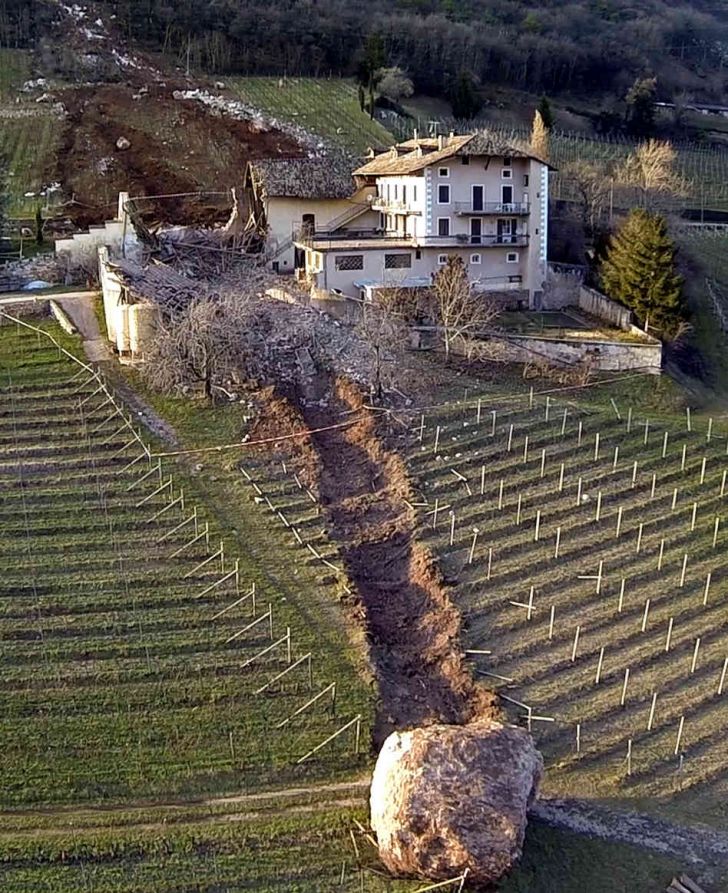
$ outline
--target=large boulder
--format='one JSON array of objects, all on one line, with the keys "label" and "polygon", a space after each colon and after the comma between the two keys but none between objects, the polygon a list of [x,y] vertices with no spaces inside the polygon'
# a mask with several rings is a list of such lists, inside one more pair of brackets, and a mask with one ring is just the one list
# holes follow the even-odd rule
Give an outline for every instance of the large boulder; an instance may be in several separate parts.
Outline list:
[{"label": "large boulder", "polygon": [[544,763],[529,734],[523,729],[490,720],[483,720],[464,726],[437,725],[392,734],[386,739],[377,761],[371,786],[371,825],[376,834],[382,862],[396,875],[414,876],[435,881],[456,877],[469,870],[468,880],[480,885],[490,883],[501,877],[521,855],[528,809],[536,797]]}]

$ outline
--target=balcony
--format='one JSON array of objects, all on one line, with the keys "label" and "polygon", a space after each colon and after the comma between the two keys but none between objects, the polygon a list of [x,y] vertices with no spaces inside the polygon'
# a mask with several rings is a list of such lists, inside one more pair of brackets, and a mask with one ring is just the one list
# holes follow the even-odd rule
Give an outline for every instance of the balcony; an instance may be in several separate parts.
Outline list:
[{"label": "balcony", "polygon": [[395,214],[421,215],[421,211],[411,208],[408,203],[401,200],[394,200],[379,196],[375,196],[371,204],[372,210],[384,213]]},{"label": "balcony", "polygon": [[530,214],[531,206],[529,203],[517,202],[506,203],[500,202],[482,202],[475,204],[471,201],[467,202],[454,202],[455,214],[459,216],[478,216],[499,215],[524,216]]},{"label": "balcony", "polygon": [[523,281],[521,275],[516,274],[502,277],[482,277],[472,281],[472,288],[477,292],[493,291],[497,292],[506,291],[519,291],[523,289]]},{"label": "balcony", "polygon": [[403,233],[395,233],[385,232],[380,229],[341,229],[333,231],[325,228],[316,228],[304,227],[293,234],[293,242],[298,245],[318,250],[337,249],[357,249],[369,247],[415,247],[415,240],[413,236]]},{"label": "balcony", "polygon": [[522,246],[528,245],[529,239],[528,234],[488,234],[474,235],[462,233],[454,235],[446,236],[433,235],[417,238],[418,245],[431,246],[479,246],[483,247]]}]

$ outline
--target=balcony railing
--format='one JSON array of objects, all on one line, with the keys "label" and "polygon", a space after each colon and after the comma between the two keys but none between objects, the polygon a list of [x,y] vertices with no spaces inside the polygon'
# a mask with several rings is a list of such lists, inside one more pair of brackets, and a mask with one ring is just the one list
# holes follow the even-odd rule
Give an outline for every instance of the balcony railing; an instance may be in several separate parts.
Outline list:
[{"label": "balcony railing", "polygon": [[455,202],[455,212],[459,215],[529,215],[531,207],[529,203],[519,202],[512,202],[508,203],[498,202],[485,202],[475,203],[469,201],[467,202]]},{"label": "balcony railing", "polygon": [[448,236],[433,235],[417,238],[418,244],[439,246],[452,245],[491,247],[489,246],[523,246],[528,244],[529,238],[528,234],[487,234],[475,235],[464,233]]},{"label": "balcony railing", "polygon": [[373,210],[385,213],[402,213],[414,215],[420,215],[420,211],[410,206],[409,203],[401,200],[394,200],[379,196],[373,199],[371,206]]},{"label": "balcony railing", "polygon": [[303,227],[293,233],[293,242],[310,247],[327,247],[338,242],[358,242],[370,240],[397,242],[401,243],[405,242],[414,246],[415,241],[413,236],[403,233],[386,232],[379,229],[340,229],[332,231],[327,228],[319,228]]},{"label": "balcony railing", "polygon": [[347,230],[343,229],[332,232],[326,229],[304,227],[293,234],[293,242],[310,247],[318,247],[322,248],[333,247],[340,242],[359,242],[370,241],[405,244],[413,248],[431,246],[435,247],[458,246],[500,247],[509,246],[515,247],[528,245],[529,239],[528,234],[488,234],[474,235],[463,233],[445,236],[437,235],[419,236],[403,233],[386,232],[378,229]]},{"label": "balcony railing", "polygon": [[523,287],[522,275],[511,275],[500,277],[482,277],[472,281],[472,286],[475,291],[504,291],[521,290]]}]

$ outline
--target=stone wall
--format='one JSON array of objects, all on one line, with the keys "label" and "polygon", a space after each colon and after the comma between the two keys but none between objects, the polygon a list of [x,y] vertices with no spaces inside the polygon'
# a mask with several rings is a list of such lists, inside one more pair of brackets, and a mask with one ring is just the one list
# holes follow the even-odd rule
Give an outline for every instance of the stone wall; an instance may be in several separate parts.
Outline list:
[{"label": "stone wall", "polygon": [[128,257],[135,257],[142,248],[124,207],[128,198],[128,193],[120,193],[118,206],[117,218],[99,225],[89,227],[88,233],[75,233],[71,238],[55,240],[55,255],[65,266],[70,271],[82,269],[88,272],[95,270],[98,251],[100,247],[107,247],[113,255],[121,254],[123,245]]},{"label": "stone wall", "polygon": [[632,313],[628,309],[596,290],[583,285],[580,276],[566,272],[550,271],[543,294],[542,310],[559,310],[571,307],[575,307],[613,327],[629,331],[633,321]]},{"label": "stone wall", "polygon": [[499,344],[499,358],[507,362],[524,363],[542,361],[565,366],[574,365],[588,361],[595,371],[642,371],[652,374],[660,374],[662,361],[662,344],[657,340],[646,336],[640,341],[604,340],[573,337],[561,339],[552,339],[518,335],[509,337]]},{"label": "stone wall", "polygon": [[579,287],[578,302],[579,308],[590,315],[598,318],[617,328],[629,331],[633,320],[631,311],[606,296],[595,290],[582,285]]}]

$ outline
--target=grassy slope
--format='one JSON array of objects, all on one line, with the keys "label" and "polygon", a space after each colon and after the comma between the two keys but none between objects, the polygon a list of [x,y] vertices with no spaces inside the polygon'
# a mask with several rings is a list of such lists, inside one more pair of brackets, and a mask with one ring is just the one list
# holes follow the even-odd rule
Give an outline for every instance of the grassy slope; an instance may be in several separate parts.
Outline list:
[{"label": "grassy slope", "polygon": [[359,153],[363,153],[369,146],[380,148],[391,144],[393,137],[378,121],[373,121],[360,109],[356,87],[351,81],[338,79],[286,78],[279,87],[279,79],[274,77],[230,78],[226,83],[243,100],[262,111],[299,125],[303,128]]},{"label": "grassy slope", "polygon": [[[337,716],[327,720],[325,711],[311,710],[284,732],[272,734],[272,727],[312,695],[299,672],[276,693],[254,697],[251,692],[285,667],[280,650],[241,673],[238,665],[266,645],[265,626],[226,647],[223,640],[252,620],[247,605],[211,624],[210,615],[234,599],[231,583],[200,600],[198,593],[221,575],[195,572],[188,583],[184,577],[201,559],[199,554],[169,562],[168,553],[190,536],[170,529],[182,520],[175,512],[150,527],[140,526],[159,502],[135,510],[136,493],[127,493],[139,467],[118,478],[129,455],[110,457],[123,447],[127,434],[105,430],[92,438],[90,458],[79,452],[80,428],[72,397],[60,383],[74,372],[68,363],[57,364],[55,352],[36,347],[34,335],[18,336],[12,326],[0,329],[3,376],[12,376],[17,419],[4,417],[0,433],[10,461],[1,470],[8,487],[2,501],[7,563],[3,585],[3,676],[6,682],[1,730],[5,743],[4,803],[9,804],[141,797],[282,785],[354,773],[367,758],[351,759],[350,742],[295,770],[294,761],[358,712],[363,715],[363,739],[366,748],[370,701],[365,683],[357,676],[335,603],[305,570],[282,589],[277,576],[266,572],[265,557],[253,551],[245,535],[238,542],[242,591],[255,581],[260,615],[272,603],[276,638],[290,626],[294,657],[312,651],[315,690],[335,679],[338,683]],[[188,507],[199,501],[200,519],[210,517],[213,543],[234,526],[215,503],[231,496],[216,488],[214,471],[204,483],[190,481],[186,489]],[[32,491],[22,499],[11,457],[18,436],[35,466]],[[112,538],[98,509],[97,479],[82,472],[91,460],[105,490]],[[48,423],[43,441],[31,423],[31,400]],[[104,410],[86,408],[89,427],[103,426]],[[235,520],[247,528],[258,513],[245,510]],[[12,733],[23,717],[25,733],[21,742]],[[20,510],[31,512],[25,537]],[[281,542],[278,560],[292,549]],[[53,517],[52,533],[42,525]],[[232,754],[227,732],[232,733],[235,750]],[[164,547],[154,543],[168,532]]]},{"label": "grassy slope", "polygon": [[[61,126],[61,122],[48,113],[38,115],[39,107],[32,102],[29,106],[35,117],[0,117],[0,153],[8,158],[10,175],[8,185],[10,200],[7,214],[12,217],[29,217],[34,213],[37,200],[34,196],[26,197],[26,193],[37,193],[46,184],[48,173],[52,165]],[[18,87],[30,77],[30,54],[21,50],[0,49],[0,110],[14,111],[18,109],[15,103]]]},{"label": "grassy slope", "polygon": [[[707,276],[717,301],[724,314],[724,318],[728,319],[728,232],[701,232],[695,231],[681,234],[678,239],[682,255],[689,263],[686,271],[685,292],[691,315],[690,321],[692,328],[688,341],[701,353],[706,365],[707,388],[714,392],[720,402],[724,404],[728,391],[728,352],[726,348],[726,334],[722,329],[706,281]],[[714,396],[707,393],[707,401],[715,400]]]}]

